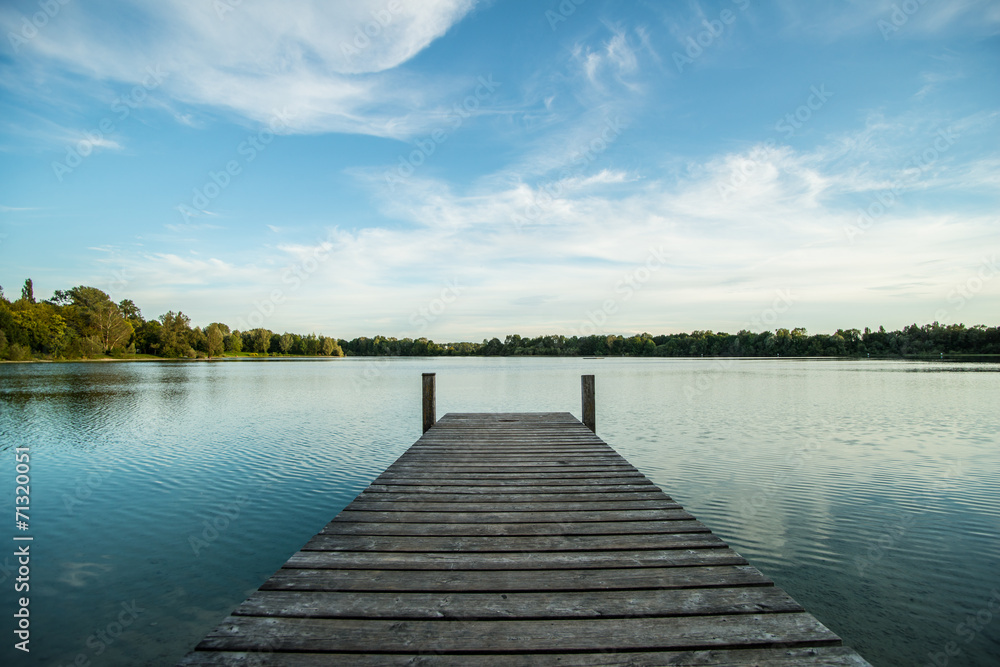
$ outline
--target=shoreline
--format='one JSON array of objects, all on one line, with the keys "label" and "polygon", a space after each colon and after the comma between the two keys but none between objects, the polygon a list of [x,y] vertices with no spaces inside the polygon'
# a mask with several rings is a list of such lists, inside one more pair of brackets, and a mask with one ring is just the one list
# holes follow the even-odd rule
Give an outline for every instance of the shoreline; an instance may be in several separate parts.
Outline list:
[{"label": "shoreline", "polygon": [[428,359],[451,358],[517,358],[601,360],[608,359],[665,359],[763,360],[767,359],[806,360],[878,360],[923,361],[1000,361],[1000,354],[966,354],[956,353],[942,356],[928,355],[841,356],[639,356],[615,355],[600,357],[592,357],[573,355],[364,355],[327,356],[288,355],[278,356],[235,356],[188,358],[154,357],[148,356],[128,358],[42,359],[12,360],[0,360],[1,364],[103,363],[128,362],[167,362],[188,363],[254,361],[289,361],[363,359],[404,359],[411,358]]}]

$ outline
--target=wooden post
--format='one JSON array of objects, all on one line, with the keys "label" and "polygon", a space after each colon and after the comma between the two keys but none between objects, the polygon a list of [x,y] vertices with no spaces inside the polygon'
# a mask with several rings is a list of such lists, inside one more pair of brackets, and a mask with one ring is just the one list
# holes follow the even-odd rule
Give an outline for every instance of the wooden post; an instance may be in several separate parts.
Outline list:
[{"label": "wooden post", "polygon": [[433,426],[436,420],[435,381],[435,373],[422,373],[422,380],[423,432],[427,431]]},{"label": "wooden post", "polygon": [[596,432],[595,395],[595,375],[581,375],[582,393],[582,423],[593,432]]}]

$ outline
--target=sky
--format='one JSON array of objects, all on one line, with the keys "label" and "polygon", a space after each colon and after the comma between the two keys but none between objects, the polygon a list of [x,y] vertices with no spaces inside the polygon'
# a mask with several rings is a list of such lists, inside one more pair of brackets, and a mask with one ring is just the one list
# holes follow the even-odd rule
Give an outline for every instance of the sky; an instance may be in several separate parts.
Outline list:
[{"label": "sky", "polygon": [[0,3],[0,281],[8,299],[31,277],[38,299],[80,284],[134,301],[148,320],[178,309],[202,327],[211,322],[347,338],[379,335],[453,341],[520,335],[807,329],[809,333],[929,322],[1000,325],[1000,3],[994,0],[629,2],[606,0],[440,0],[260,1],[18,0]]}]

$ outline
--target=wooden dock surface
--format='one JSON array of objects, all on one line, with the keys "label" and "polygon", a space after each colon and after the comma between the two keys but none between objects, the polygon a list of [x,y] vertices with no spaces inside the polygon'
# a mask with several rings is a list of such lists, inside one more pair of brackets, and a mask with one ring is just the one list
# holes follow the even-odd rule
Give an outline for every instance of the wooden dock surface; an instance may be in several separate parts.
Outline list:
[{"label": "wooden dock surface", "polygon": [[452,414],[443,417],[186,657],[181,665],[276,665],[284,667],[331,665],[601,665],[868,665],[835,635],[569,413]]}]

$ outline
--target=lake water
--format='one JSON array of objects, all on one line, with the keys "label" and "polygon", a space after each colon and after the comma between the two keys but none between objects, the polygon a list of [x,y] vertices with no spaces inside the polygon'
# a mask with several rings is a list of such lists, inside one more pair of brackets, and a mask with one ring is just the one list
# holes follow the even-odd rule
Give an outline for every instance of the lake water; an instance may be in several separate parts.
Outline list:
[{"label": "lake water", "polygon": [[[1000,652],[1000,363],[813,360],[454,358],[300,360],[0,365],[0,479],[11,517],[2,539],[11,545],[16,534],[31,535],[31,659],[12,649],[15,605],[13,545],[0,553],[5,665],[158,665],[176,662],[420,435],[420,372],[437,372],[438,415],[451,411],[569,411],[579,416],[579,375],[594,372],[597,383],[597,433],[875,665],[997,665]],[[23,534],[14,528],[15,447],[31,448],[30,530]]]}]

